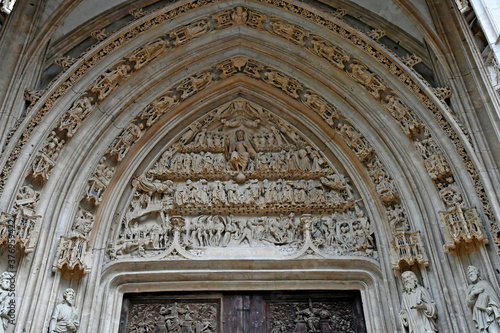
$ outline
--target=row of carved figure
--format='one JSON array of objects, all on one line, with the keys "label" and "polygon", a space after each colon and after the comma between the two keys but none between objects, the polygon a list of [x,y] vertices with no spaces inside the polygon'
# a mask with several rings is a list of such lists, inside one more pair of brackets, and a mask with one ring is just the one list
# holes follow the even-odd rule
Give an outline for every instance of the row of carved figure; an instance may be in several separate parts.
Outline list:
[{"label": "row of carved figure", "polygon": [[[260,152],[248,159],[245,169],[240,171],[261,173],[272,172],[280,173],[283,176],[292,176],[297,173],[301,175],[310,171],[316,171],[323,170],[329,172],[328,164],[319,152],[308,146],[298,150],[283,150],[279,152]],[[224,174],[230,171],[236,170],[229,158],[220,153],[203,152],[197,153],[174,153],[174,149],[169,149],[155,166],[149,173],[158,176],[164,175],[164,178],[169,178],[170,175],[180,174],[186,177],[191,176],[199,176],[213,174]]]},{"label": "row of carved figure", "polygon": [[[280,246],[287,245],[297,249],[304,240],[304,233],[306,229],[311,230],[311,238],[315,245],[332,255],[344,255],[351,254],[372,256],[375,245],[373,232],[367,219],[357,206],[355,212],[351,211],[347,213],[336,213],[326,216],[313,216],[311,225],[304,225],[300,218],[293,213],[287,215],[251,217],[241,217],[214,215],[205,215],[194,218],[188,218],[188,222],[185,228],[181,230],[181,240],[184,245],[191,248],[221,247],[232,246]],[[162,227],[157,223],[143,223],[135,222],[130,225],[126,222],[122,223],[122,228],[116,242],[110,244],[108,252],[113,261],[117,256],[137,252],[139,256],[144,256],[147,250],[157,250],[166,248],[171,242],[173,238],[173,232],[169,221],[169,217],[162,213]]]},{"label": "row of carved figure", "polygon": [[137,191],[126,215],[128,220],[165,207],[172,210],[186,209],[195,213],[199,210],[204,211],[211,207],[235,211],[258,211],[267,207],[271,207],[296,210],[303,209],[311,210],[318,209],[325,211],[347,211],[360,201],[354,199],[346,179],[339,175],[331,175],[327,177],[322,177],[320,181],[308,180],[286,180],[270,181],[266,179],[260,182],[254,178],[244,185],[239,185],[232,180],[224,182],[219,181],[209,182],[204,179],[194,182],[190,181],[175,184],[169,180],[163,182],[158,180],[152,181],[145,178],[137,178],[133,184]]},{"label": "row of carved figure", "polygon": [[[400,322],[405,332],[422,333],[437,332],[436,320],[437,316],[437,307],[428,290],[419,284],[417,277],[412,271],[407,271],[402,274],[404,291],[401,302],[401,309],[399,314]],[[478,331],[482,333],[495,333],[500,331],[500,300],[496,291],[489,282],[481,279],[479,268],[473,266],[468,266],[468,276],[470,283],[467,290],[466,301],[472,312],[472,318]],[[63,294],[63,302],[55,306],[49,325],[49,333],[74,333],[78,331],[79,324],[78,311],[74,304],[75,294],[74,289],[66,289]],[[9,272],[5,272],[0,275],[0,333],[6,332],[11,314],[15,311],[12,307],[14,275]],[[180,314],[184,316],[185,321],[192,322],[191,316],[197,316],[191,312],[189,307],[179,307],[176,303],[171,306],[160,309],[165,326],[174,333],[181,323]],[[320,332],[320,318],[326,316],[310,305],[310,307],[302,310],[298,309],[296,314],[300,319],[297,323],[302,323],[307,326],[309,332]],[[214,317],[216,313],[215,309],[210,306],[209,317]],[[199,332],[211,332],[212,330],[205,331]]]},{"label": "row of carved figure", "polygon": [[[405,332],[424,333],[438,332],[436,323],[437,313],[437,307],[428,290],[419,284],[416,275],[411,271],[407,271],[402,274],[402,278],[404,290],[401,303],[401,309],[399,315],[400,322]],[[479,269],[474,266],[469,266],[467,270],[470,283],[467,290],[466,300],[468,306],[472,311],[472,318],[479,333],[495,333],[500,332],[500,300],[497,293],[489,281],[482,280]]]}]

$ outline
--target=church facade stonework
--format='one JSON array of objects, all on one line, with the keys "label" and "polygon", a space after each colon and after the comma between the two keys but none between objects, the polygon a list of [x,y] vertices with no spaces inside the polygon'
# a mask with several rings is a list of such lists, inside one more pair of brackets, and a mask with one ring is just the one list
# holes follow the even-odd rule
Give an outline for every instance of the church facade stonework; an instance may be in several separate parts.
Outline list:
[{"label": "church facade stonework", "polygon": [[500,332],[500,228],[499,224],[500,98],[496,76],[499,50],[492,37],[494,22],[484,15],[484,8],[495,10],[487,1],[384,1],[246,0],[115,1],[103,4],[93,0],[32,3],[22,0],[7,3],[0,38],[1,71],[0,86],[0,272],[0,332],[415,332]]}]

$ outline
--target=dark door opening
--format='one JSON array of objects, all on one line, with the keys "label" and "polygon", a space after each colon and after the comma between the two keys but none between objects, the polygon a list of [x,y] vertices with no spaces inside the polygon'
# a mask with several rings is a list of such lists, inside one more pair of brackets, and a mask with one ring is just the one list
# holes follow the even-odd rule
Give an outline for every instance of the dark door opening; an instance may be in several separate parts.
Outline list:
[{"label": "dark door opening", "polygon": [[243,292],[189,293],[159,293],[125,294],[121,318],[120,333],[217,333],[221,332],[230,333],[322,333],[345,332],[351,333],[366,332],[360,294],[358,291],[247,291]]}]

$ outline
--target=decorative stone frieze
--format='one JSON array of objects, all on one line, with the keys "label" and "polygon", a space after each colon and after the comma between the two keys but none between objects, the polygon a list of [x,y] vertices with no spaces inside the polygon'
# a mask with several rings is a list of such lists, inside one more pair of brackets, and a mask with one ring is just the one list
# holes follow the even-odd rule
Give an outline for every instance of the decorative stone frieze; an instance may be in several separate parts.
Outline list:
[{"label": "decorative stone frieze", "polygon": [[466,247],[473,242],[476,242],[480,244],[487,244],[488,240],[487,235],[482,224],[481,219],[476,207],[464,208],[460,204],[456,204],[454,209],[439,212],[440,220],[445,240],[443,247],[446,253],[456,249],[458,245],[463,245]]},{"label": "decorative stone frieze", "polygon": [[60,271],[62,276],[66,278],[80,278],[84,275],[90,273],[92,261],[91,255],[92,255],[88,239],[79,235],[74,235],[72,236],[61,236],[58,245],[52,268],[53,272]]},{"label": "decorative stone frieze", "polygon": [[399,276],[405,267],[411,266],[417,264],[422,267],[426,267],[429,266],[429,261],[427,255],[421,236],[420,231],[406,232],[402,231],[394,234],[394,238],[391,242],[392,247],[390,251],[392,267],[396,276]]}]

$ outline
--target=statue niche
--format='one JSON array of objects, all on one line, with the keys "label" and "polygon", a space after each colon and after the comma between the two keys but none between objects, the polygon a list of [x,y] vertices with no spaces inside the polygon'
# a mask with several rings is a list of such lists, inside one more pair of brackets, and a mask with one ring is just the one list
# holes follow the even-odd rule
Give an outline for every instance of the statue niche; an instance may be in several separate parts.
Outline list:
[{"label": "statue niche", "polygon": [[[308,247],[324,256],[356,255],[375,256],[375,243],[372,228],[359,205],[361,201],[349,183],[349,178],[334,170],[322,153],[305,140],[294,127],[257,105],[240,98],[222,106],[188,126],[163,153],[153,166],[131,182],[135,192],[127,210],[123,215],[118,233],[109,245],[108,254],[112,260],[128,256],[146,256],[173,251],[188,256],[222,257],[231,248],[231,253],[255,251],[270,257],[288,256]],[[175,231],[171,222],[173,217],[183,225]]]}]

